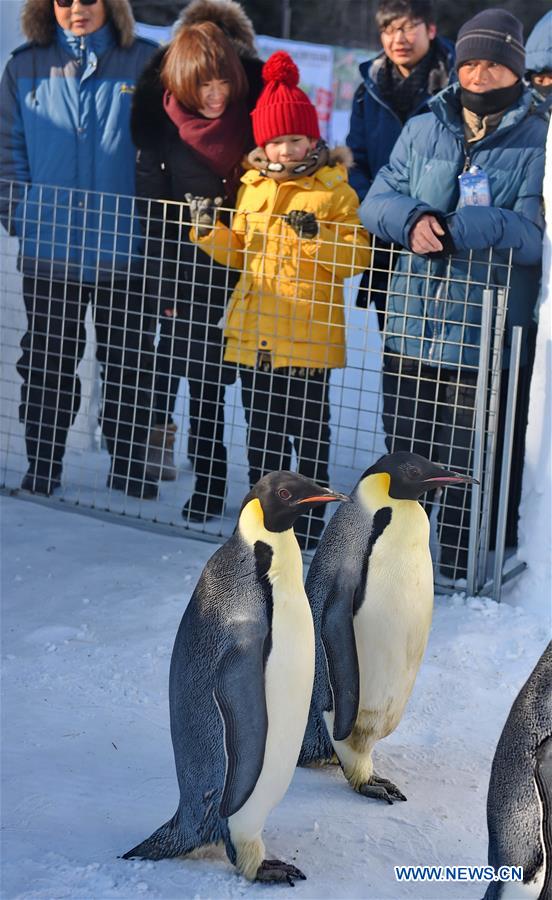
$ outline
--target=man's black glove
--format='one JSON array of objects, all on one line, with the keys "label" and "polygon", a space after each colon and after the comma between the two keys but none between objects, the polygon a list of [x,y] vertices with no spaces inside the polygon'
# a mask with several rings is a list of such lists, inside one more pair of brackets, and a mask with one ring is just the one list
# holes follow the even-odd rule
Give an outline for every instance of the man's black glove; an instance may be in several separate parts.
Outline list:
[{"label": "man's black glove", "polygon": [[293,210],[289,212],[286,218],[287,223],[296,233],[301,238],[312,239],[316,237],[318,233],[318,224],[314,214],[306,211]]},{"label": "man's black glove", "polygon": [[219,197],[213,198],[194,196],[188,192],[184,198],[189,205],[191,222],[199,237],[207,235],[212,229],[215,223],[217,208],[223,204],[223,198]]}]

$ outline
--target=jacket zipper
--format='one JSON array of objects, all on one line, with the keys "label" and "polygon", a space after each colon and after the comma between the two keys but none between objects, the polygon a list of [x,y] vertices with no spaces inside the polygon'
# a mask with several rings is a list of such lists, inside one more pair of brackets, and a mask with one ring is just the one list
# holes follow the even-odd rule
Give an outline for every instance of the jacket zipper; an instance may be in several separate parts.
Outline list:
[{"label": "jacket zipper", "polygon": [[463,143],[464,155],[464,165],[462,170],[462,174],[467,173],[472,165],[472,155],[471,150],[466,140],[465,139]]}]

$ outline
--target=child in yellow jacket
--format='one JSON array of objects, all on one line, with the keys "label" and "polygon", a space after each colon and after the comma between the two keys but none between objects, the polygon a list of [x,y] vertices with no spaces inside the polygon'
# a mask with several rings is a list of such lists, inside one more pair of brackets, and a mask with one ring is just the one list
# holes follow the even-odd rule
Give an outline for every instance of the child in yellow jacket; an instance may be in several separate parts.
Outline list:
[{"label": "child in yellow jacket", "polygon": [[[265,86],[252,115],[254,137],[259,146],[249,156],[250,169],[244,174],[231,230],[219,221],[214,224],[215,210],[211,202],[187,196],[196,228],[191,235],[203,250],[219,262],[241,270],[242,275],[232,295],[225,319],[225,360],[239,364],[243,403],[248,426],[249,477],[251,485],[269,471],[290,468],[293,448],[297,456],[297,471],[321,484],[328,484],[329,439],[329,378],[331,369],[345,366],[345,327],[342,280],[367,269],[370,258],[368,238],[358,219],[358,197],[347,182],[347,171],[339,156],[332,157],[320,138],[316,109],[298,85],[299,73],[290,56],[279,50],[263,67]],[[312,522],[303,522],[303,534],[297,534],[303,546],[314,547],[323,528],[323,510],[314,510]]]}]

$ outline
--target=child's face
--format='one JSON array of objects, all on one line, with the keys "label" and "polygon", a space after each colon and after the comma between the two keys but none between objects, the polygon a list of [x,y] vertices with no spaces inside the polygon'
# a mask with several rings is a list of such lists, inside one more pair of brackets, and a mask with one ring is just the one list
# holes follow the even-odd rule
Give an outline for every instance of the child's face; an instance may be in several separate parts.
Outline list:
[{"label": "child's face", "polygon": [[281,163],[298,162],[304,159],[308,152],[316,146],[316,140],[303,135],[282,135],[266,143],[264,149],[269,162],[276,163]]}]

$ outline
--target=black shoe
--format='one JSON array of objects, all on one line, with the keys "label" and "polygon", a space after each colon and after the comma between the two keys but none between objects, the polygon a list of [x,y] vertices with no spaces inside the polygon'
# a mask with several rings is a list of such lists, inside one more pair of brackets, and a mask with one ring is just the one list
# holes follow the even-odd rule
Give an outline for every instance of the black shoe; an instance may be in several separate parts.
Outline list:
[{"label": "black shoe", "polygon": [[224,508],[224,498],[213,496],[209,497],[202,493],[194,492],[185,504],[182,510],[182,517],[187,521],[202,523],[207,521],[215,517],[219,517],[223,514]]},{"label": "black shoe", "polygon": [[107,488],[115,490],[119,490],[123,492],[128,496],[146,500],[156,500],[158,497],[158,484],[146,478],[140,479],[110,473],[107,480]]},{"label": "black shoe", "polygon": [[54,491],[60,487],[61,483],[59,479],[53,479],[36,475],[29,470],[24,477],[21,483],[20,489],[31,493],[38,494],[48,497],[51,496]]},{"label": "black shoe", "polygon": [[450,563],[441,559],[438,575],[441,584],[446,585],[452,585],[459,581],[465,580],[467,576],[467,560],[460,564],[455,560]]}]

